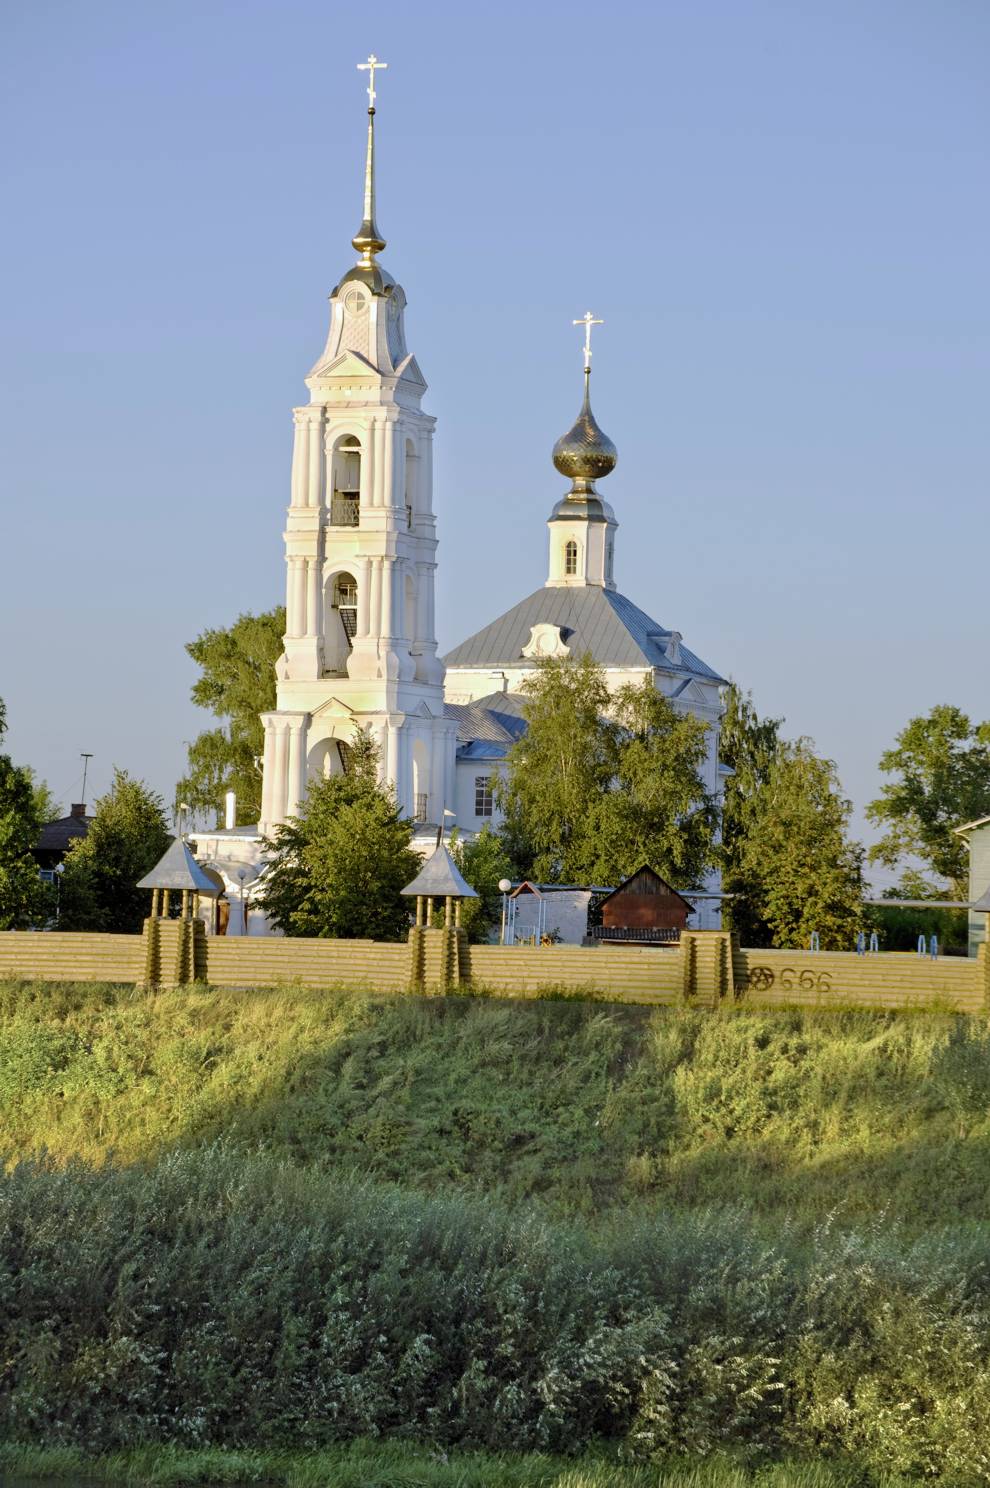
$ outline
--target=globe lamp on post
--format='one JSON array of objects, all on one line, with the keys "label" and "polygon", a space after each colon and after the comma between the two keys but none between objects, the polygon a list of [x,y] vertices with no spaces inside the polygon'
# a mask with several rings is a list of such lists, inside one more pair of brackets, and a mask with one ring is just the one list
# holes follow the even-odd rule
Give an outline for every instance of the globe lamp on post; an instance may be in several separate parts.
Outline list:
[{"label": "globe lamp on post", "polygon": [[505,941],[507,910],[507,897],[512,888],[512,884],[510,880],[503,878],[498,882],[498,887],[502,895],[502,912],[500,944],[504,945]]}]

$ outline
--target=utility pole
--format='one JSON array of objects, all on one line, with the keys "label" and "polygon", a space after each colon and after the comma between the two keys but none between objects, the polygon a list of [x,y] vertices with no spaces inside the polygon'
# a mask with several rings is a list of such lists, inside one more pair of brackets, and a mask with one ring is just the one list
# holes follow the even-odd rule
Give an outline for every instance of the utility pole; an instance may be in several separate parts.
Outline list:
[{"label": "utility pole", "polygon": [[86,790],[88,771],[88,762],[93,756],[92,752],[81,752],[81,757],[84,762],[84,768],[82,786],[82,804],[85,805],[86,801]]}]

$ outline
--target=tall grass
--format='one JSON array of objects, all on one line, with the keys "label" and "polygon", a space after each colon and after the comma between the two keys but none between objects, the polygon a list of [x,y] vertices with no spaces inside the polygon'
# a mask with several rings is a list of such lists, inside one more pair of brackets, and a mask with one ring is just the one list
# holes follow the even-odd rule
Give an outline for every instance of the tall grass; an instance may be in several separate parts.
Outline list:
[{"label": "tall grass", "polygon": [[242,992],[190,989],[153,995],[98,986],[0,985],[0,1145],[11,1158],[46,1151],[57,1158],[145,1160],[172,1149],[225,1139],[341,1174],[356,1171],[429,1193],[478,1191],[512,1204],[537,1199],[550,1214],[583,1215],[734,1204],[770,1221],[813,1225],[834,1211],[849,1225],[867,1220],[880,1208],[910,1227],[990,1218],[990,1047],[979,1026],[946,1016],[792,1011],[703,1013],[561,1003],[505,1004],[469,999],[380,999],[337,989]]},{"label": "tall grass", "polygon": [[512,1454],[465,1451],[449,1453],[411,1444],[363,1440],[310,1453],[245,1450],[144,1448],[92,1457],[74,1448],[40,1449],[0,1443],[0,1472],[23,1478],[34,1477],[169,1488],[200,1484],[244,1485],[263,1482],[281,1488],[443,1488],[907,1488],[907,1478],[830,1463],[765,1464],[752,1470],[723,1459],[692,1464],[672,1462],[651,1467],[621,1465],[591,1454],[576,1461],[539,1454]]},{"label": "tall grass", "polygon": [[750,1468],[794,1454],[960,1485],[990,1482],[990,1233],[934,1236],[908,1243],[882,1226],[854,1237],[825,1227],[809,1237],[783,1233],[773,1245],[740,1214],[666,1215],[592,1228],[458,1197],[424,1197],[370,1182],[345,1181],[217,1145],[128,1167],[22,1162],[0,1178],[0,1439],[103,1453],[163,1443],[180,1447],[314,1451],[359,1438],[430,1443],[433,1448],[570,1455],[603,1443],[631,1466],[732,1453]]}]

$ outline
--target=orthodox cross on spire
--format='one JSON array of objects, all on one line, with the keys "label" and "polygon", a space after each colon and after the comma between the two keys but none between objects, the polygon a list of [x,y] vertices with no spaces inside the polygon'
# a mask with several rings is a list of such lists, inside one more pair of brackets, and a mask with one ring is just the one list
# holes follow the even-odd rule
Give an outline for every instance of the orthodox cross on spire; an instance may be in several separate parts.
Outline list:
[{"label": "orthodox cross on spire", "polygon": [[386,245],[375,220],[375,177],[374,124],[376,91],[374,84],[376,69],[386,68],[388,64],[379,60],[371,53],[366,63],[357,64],[357,69],[369,71],[368,99],[368,131],[364,199],[364,217],[358,232],[352,240],[353,245],[361,255],[360,264],[369,269],[374,265],[376,253],[382,251]]},{"label": "orthodox cross on spire", "polygon": [[591,344],[592,326],[605,324],[602,319],[595,318],[589,309],[584,316],[573,321],[574,326],[584,326],[585,330],[584,351],[584,371],[590,374],[592,353]]},{"label": "orthodox cross on spire", "polygon": [[374,54],[369,54],[367,61],[357,65],[358,70],[369,70],[369,84],[367,89],[369,101],[369,110],[374,111],[376,95],[375,84],[375,70],[380,69],[387,69],[388,64],[378,60]]}]

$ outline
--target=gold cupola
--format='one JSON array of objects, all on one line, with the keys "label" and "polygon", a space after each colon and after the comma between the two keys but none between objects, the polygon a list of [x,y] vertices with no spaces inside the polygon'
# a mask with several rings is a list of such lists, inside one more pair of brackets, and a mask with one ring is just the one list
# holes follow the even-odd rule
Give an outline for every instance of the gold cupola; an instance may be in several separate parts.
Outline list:
[{"label": "gold cupola", "polygon": [[571,429],[557,440],[553,448],[553,462],[557,470],[573,482],[567,498],[585,499],[596,494],[593,482],[610,474],[617,462],[617,447],[596,423],[590,404],[590,365],[586,365],[584,372],[584,396],[581,410]]}]

